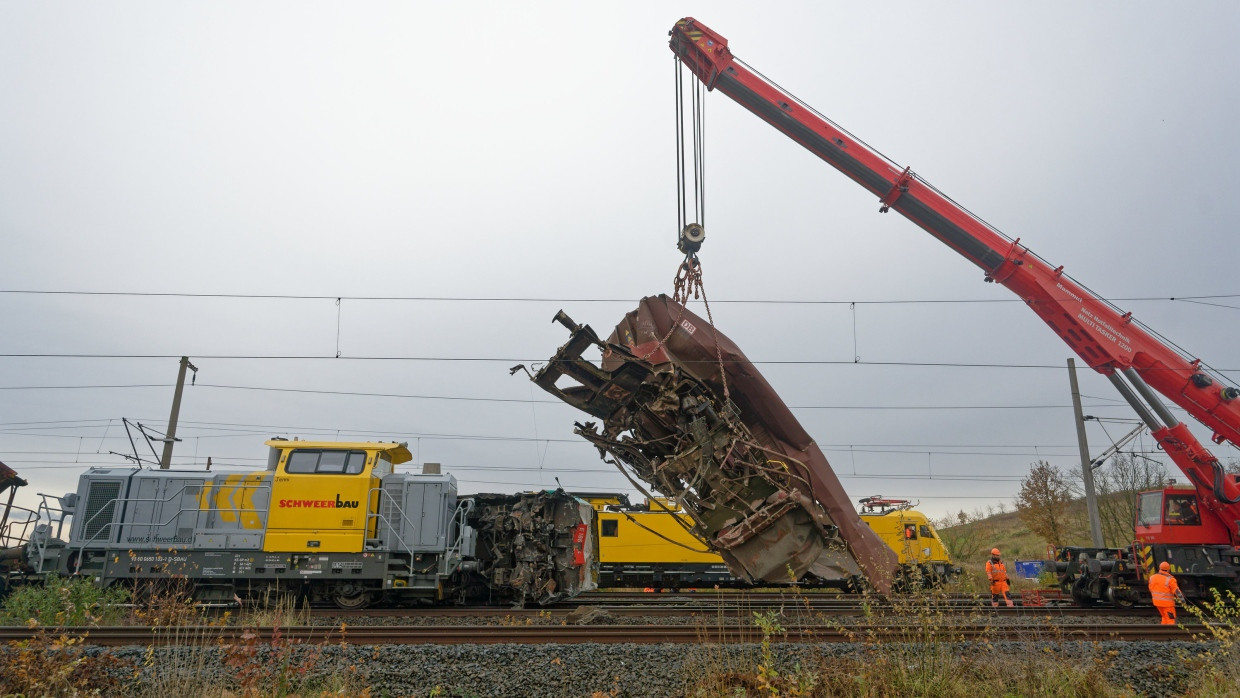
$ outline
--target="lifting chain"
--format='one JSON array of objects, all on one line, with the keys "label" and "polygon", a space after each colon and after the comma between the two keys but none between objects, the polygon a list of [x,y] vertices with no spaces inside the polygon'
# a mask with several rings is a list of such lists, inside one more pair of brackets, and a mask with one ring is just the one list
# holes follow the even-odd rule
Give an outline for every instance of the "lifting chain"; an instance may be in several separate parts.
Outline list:
[{"label": "lifting chain", "polygon": [[704,288],[702,284],[702,270],[700,261],[695,254],[688,254],[680,265],[674,279],[673,300],[683,306],[688,304],[690,294],[695,299],[704,296]]},{"label": "lifting chain", "polygon": [[[730,401],[730,391],[717,332],[705,289],[701,263],[696,255],[690,254],[681,263],[674,279],[672,300],[679,305],[680,310],[665,335],[657,340],[656,345],[640,359],[646,361],[656,350],[665,348],[665,343],[680,324],[690,298],[703,300],[708,322],[711,327],[714,338],[716,357],[725,403]],[[722,410],[725,419],[729,419],[727,410]]]}]

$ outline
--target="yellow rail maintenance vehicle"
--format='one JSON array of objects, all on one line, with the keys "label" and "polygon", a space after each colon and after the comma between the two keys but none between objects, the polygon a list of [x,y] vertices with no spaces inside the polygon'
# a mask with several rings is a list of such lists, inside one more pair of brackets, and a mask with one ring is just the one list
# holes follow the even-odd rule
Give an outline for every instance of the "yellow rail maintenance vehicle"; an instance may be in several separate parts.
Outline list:
[{"label": "yellow rail maintenance vehicle", "polygon": [[[692,519],[673,500],[655,497],[634,506],[625,494],[605,493],[575,493],[595,507],[599,536],[600,587],[685,588],[717,586],[749,586],[745,581],[732,575],[721,557],[692,533]],[[925,515],[913,509],[908,501],[872,497],[861,500],[860,516],[899,557],[906,586],[942,584],[958,573],[937,533]],[[833,586],[811,577],[794,581],[802,586]]]},{"label": "yellow rail maintenance vehicle", "polygon": [[600,587],[661,587],[740,586],[741,580],[733,577],[722,558],[692,533],[692,519],[672,500],[661,498],[650,499],[639,505],[632,505],[625,494],[576,494],[591,504],[596,511],[599,534]]},{"label": "yellow rail maintenance vehicle", "polygon": [[885,542],[896,552],[907,583],[916,586],[933,586],[947,582],[961,571],[953,565],[948,552],[937,532],[926,516],[913,508],[913,503],[907,500],[871,496],[860,500],[859,516]]}]

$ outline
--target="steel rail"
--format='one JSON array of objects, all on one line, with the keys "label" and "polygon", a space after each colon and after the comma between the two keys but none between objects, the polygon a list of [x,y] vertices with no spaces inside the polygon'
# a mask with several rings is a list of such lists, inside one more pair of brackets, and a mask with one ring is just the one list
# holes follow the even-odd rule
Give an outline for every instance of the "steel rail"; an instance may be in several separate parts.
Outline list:
[{"label": "steel rail", "polygon": [[[929,611],[959,616],[993,614],[999,616],[1118,617],[1158,617],[1152,608],[1116,608],[1108,606],[1082,607],[1073,606],[1007,607],[993,608],[988,605],[935,605],[912,609],[900,609],[889,605],[864,607],[846,604],[804,604],[792,601],[783,603],[712,603],[644,605],[640,604],[591,604],[584,608],[596,609],[612,616],[631,617],[677,617],[708,616],[749,617],[753,611],[767,610],[782,611],[784,616],[811,615],[831,615],[845,617],[861,615],[877,615],[886,617],[913,616]],[[397,618],[406,617],[429,618],[528,618],[549,617],[555,619],[566,619],[578,610],[574,608],[564,607],[540,608],[503,608],[479,606],[475,607],[432,607],[347,609],[315,608],[309,614],[315,618]]]},{"label": "steel rail", "polygon": [[[755,643],[763,640],[761,629],[751,626],[717,626],[701,627],[677,625],[525,626],[376,626],[349,628],[304,626],[252,628],[210,626],[57,628],[0,627],[0,642],[31,640],[43,631],[52,636],[80,637],[83,644],[110,646],[218,646],[222,644],[283,642],[364,645],[430,644],[543,644],[547,643],[720,644]],[[796,625],[769,637],[772,642],[904,642],[916,643],[996,640],[1057,643],[1076,641],[1190,641],[1205,632],[1204,626],[1174,626],[1123,624],[1096,624],[1073,626],[1047,627],[974,625],[930,627],[923,625],[865,625],[842,627]]]}]

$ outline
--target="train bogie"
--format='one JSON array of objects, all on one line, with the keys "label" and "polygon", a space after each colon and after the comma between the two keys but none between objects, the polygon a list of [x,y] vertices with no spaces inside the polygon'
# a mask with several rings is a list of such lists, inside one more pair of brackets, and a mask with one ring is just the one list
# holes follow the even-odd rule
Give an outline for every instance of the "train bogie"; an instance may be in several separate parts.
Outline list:
[{"label": "train bogie", "polygon": [[1100,548],[1064,547],[1055,552],[1054,567],[1060,588],[1069,593],[1078,605],[1106,603],[1121,607],[1152,603],[1147,581],[1163,561],[1168,563],[1181,591],[1189,601],[1212,601],[1214,591],[1240,594],[1240,551],[1228,545],[1195,545],[1149,544],[1139,542],[1128,548]]}]

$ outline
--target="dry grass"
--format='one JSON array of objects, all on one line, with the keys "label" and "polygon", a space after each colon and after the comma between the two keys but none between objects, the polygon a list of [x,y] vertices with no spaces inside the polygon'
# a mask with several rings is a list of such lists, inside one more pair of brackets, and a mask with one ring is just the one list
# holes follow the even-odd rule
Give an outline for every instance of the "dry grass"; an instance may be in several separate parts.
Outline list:
[{"label": "dry grass", "polygon": [[50,696],[119,695],[124,684],[124,677],[134,671],[133,664],[117,658],[109,653],[87,654],[82,635],[55,634],[41,630],[32,640],[13,642],[0,649],[0,696]]},{"label": "dry grass", "polygon": [[1190,605],[1181,616],[1181,621],[1191,617],[1204,625],[1205,630],[1195,636],[1202,649],[1194,653],[1184,653],[1183,660],[1191,667],[1192,683],[1191,695],[1209,698],[1240,695],[1240,599],[1230,591],[1222,592],[1212,590],[1212,600]]},{"label": "dry grass", "polygon": [[[957,607],[949,606],[944,592],[939,591],[898,598],[890,607],[868,606],[861,619],[827,616],[793,602],[781,612],[755,613],[753,623],[764,635],[758,647],[703,645],[687,662],[685,695],[699,698],[710,696],[792,698],[895,696],[975,697],[979,695],[1013,696],[1018,695],[1103,697],[1132,695],[1126,687],[1112,685],[1105,676],[1109,659],[1085,661],[1051,652],[1011,655],[984,638],[966,644],[958,628],[962,625],[986,625],[993,616],[979,596],[977,612],[961,614]],[[862,650],[833,658],[830,645],[783,650],[777,641],[788,637],[786,626],[826,626],[844,631]],[[1049,621],[1043,626],[1030,626],[1027,640],[1056,644],[1064,639],[1059,630]],[[895,626],[896,636],[879,636],[869,627],[874,625]]]},{"label": "dry grass", "polygon": [[[289,638],[281,629],[309,624],[309,608],[284,595],[269,597],[270,604],[233,614],[212,615],[194,604],[184,587],[170,584],[133,589],[133,605],[125,605],[131,597],[115,592],[93,597],[66,581],[40,589],[30,588],[23,597],[9,599],[3,610],[10,622],[33,627],[73,619],[83,626],[105,618],[113,623],[160,627],[173,634],[172,644],[147,648],[140,661],[119,658],[112,653],[87,651],[84,643],[90,631],[71,633],[44,631],[31,640],[0,646],[0,696],[107,696],[127,694],[135,698],[251,698],[271,696],[368,696],[369,692],[360,667],[329,664],[324,655],[331,644],[347,648],[345,626],[334,631],[332,639],[313,644]],[[227,624],[244,630],[237,641],[221,642],[207,628]],[[272,639],[265,640],[253,629],[274,628]]]},{"label": "dry grass", "polygon": [[[974,697],[978,695],[1013,696],[1029,695],[1098,698],[1133,695],[1133,688],[1107,679],[1115,657],[1066,640],[1052,621],[1029,627],[1026,640],[1041,643],[1043,651],[1017,651],[986,638],[965,643],[958,629],[961,625],[985,625],[993,616],[979,593],[977,611],[963,614],[949,604],[943,591],[900,597],[889,607],[871,604],[860,619],[829,616],[813,610],[808,596],[792,593],[783,611],[753,612],[751,622],[764,636],[758,645],[701,644],[687,654],[684,694],[692,697],[789,698],[896,696]],[[181,637],[174,647],[148,648],[140,661],[121,659],[108,652],[87,652],[82,637],[45,631],[32,640],[0,646],[0,695],[54,696],[129,695],[135,698],[255,698],[259,696],[369,696],[365,672],[356,665],[342,666],[329,656],[333,643],[345,647],[346,629],[341,626],[332,642],[304,643],[288,638],[279,629],[305,623],[309,610],[278,598],[272,607],[210,621],[245,628],[274,627],[274,638],[262,641],[257,632],[244,632],[238,641],[223,643],[207,638],[202,617],[184,612],[185,599],[175,595],[134,614],[135,619],[161,619]],[[1185,612],[1203,624],[1195,649],[1181,653],[1173,670],[1181,695],[1211,697],[1240,696],[1240,599],[1224,593]],[[861,649],[832,657],[832,645],[813,647],[782,644],[794,626],[838,627]],[[897,627],[896,637],[880,637],[868,628],[878,624]],[[728,626],[722,603],[714,622],[721,633]],[[615,690],[595,695],[612,698],[622,695],[618,682]]]}]

